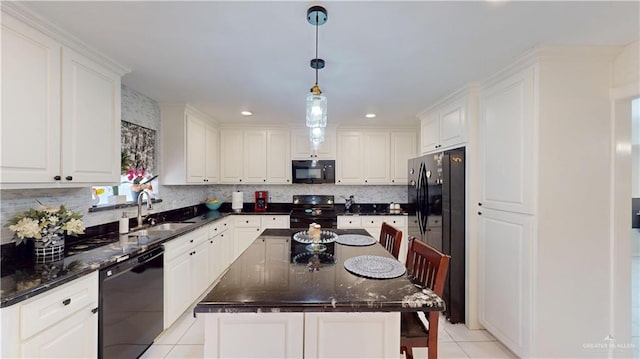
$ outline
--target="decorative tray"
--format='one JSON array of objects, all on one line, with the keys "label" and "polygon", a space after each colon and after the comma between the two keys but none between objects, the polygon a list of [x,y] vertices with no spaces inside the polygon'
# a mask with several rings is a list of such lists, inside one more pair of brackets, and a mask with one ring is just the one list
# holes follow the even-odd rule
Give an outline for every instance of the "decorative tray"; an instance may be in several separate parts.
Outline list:
[{"label": "decorative tray", "polygon": [[[320,243],[325,244],[334,242],[338,236],[337,234],[331,231],[325,230],[321,230]],[[306,231],[301,231],[294,234],[293,237],[294,240],[300,243],[309,244],[313,242],[309,236],[307,229]]]},{"label": "decorative tray", "polygon": [[389,279],[402,276],[405,272],[405,267],[397,260],[393,258],[367,255],[360,256],[354,257],[347,259],[344,263],[344,267],[350,272],[357,275],[369,278],[378,279]]},{"label": "decorative tray", "polygon": [[344,245],[355,246],[367,246],[377,243],[376,239],[370,236],[354,234],[345,234],[337,236],[336,242]]}]

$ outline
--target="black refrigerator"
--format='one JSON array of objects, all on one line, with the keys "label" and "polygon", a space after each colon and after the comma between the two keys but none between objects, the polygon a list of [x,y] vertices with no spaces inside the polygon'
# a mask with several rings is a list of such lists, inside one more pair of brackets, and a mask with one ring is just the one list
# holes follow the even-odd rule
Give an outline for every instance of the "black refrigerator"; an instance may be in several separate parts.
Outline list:
[{"label": "black refrigerator", "polygon": [[446,304],[445,316],[452,323],[465,323],[465,161],[465,147],[410,159],[408,163],[409,176],[408,191],[408,200],[414,207],[416,211],[409,216],[409,232],[407,238],[415,237],[443,252],[451,256],[450,264],[444,290],[443,298]]}]

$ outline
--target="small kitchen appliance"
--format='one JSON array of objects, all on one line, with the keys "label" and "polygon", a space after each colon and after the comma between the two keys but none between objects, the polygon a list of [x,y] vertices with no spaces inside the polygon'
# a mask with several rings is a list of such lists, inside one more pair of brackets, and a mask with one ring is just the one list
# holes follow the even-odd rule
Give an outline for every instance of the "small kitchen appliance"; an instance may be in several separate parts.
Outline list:
[{"label": "small kitchen appliance", "polygon": [[254,211],[257,212],[264,212],[267,210],[268,200],[268,191],[256,191],[255,194],[255,198]]}]

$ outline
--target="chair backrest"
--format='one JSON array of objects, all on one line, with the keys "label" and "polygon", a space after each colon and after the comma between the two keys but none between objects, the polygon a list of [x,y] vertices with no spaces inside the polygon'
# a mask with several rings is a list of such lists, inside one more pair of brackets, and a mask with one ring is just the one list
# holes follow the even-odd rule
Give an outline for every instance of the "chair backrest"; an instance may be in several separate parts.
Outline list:
[{"label": "chair backrest", "polygon": [[407,259],[406,263],[407,273],[410,279],[415,283],[432,290],[437,295],[441,297],[443,294],[444,285],[449,265],[450,257],[442,253],[430,246],[414,237],[409,240],[409,246],[407,254]]},{"label": "chair backrest", "polygon": [[402,240],[402,231],[399,230],[390,225],[383,221],[382,225],[379,240],[380,244],[384,247],[397,259],[398,259],[400,249],[400,245]]}]

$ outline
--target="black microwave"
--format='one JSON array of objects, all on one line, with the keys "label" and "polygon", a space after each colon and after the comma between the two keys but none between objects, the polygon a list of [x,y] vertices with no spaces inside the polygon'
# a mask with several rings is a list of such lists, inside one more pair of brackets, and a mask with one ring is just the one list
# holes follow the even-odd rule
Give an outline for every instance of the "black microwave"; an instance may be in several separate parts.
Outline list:
[{"label": "black microwave", "polygon": [[335,160],[294,160],[292,163],[292,182],[295,183],[316,184],[335,183]]}]

